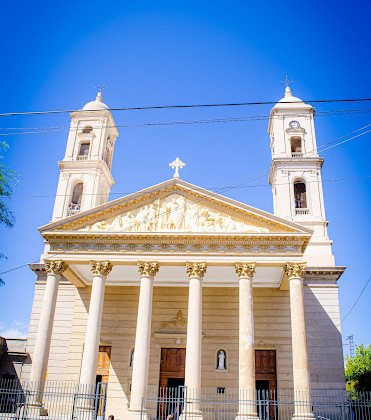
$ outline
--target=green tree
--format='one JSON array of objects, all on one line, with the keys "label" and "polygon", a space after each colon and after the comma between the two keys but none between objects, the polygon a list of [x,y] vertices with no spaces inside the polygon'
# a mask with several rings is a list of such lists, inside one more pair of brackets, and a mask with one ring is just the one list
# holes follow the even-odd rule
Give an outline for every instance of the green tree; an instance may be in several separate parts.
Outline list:
[{"label": "green tree", "polygon": [[[14,185],[17,183],[17,179],[15,171],[11,169],[6,165],[2,161],[3,157],[3,153],[8,149],[7,143],[1,141],[0,146],[0,224],[4,225],[8,228],[14,227],[15,220],[14,216],[11,210],[9,210],[8,205],[7,197],[10,198],[12,194]],[[0,252],[0,259],[6,258],[4,254]],[[0,286],[4,284],[4,282],[0,277]]]},{"label": "green tree", "polygon": [[371,344],[366,348],[363,344],[356,347],[355,356],[352,358],[348,356],[346,358],[345,373],[347,384],[347,389],[350,391],[371,391]]}]

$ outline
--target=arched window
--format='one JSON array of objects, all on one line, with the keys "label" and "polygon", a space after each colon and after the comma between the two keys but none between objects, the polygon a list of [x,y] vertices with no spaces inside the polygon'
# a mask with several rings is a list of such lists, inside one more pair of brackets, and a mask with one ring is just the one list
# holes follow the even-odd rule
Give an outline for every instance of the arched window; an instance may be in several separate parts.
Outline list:
[{"label": "arched window", "polygon": [[90,126],[85,126],[82,131],[82,133],[86,134],[90,134],[92,132],[93,128]]},{"label": "arched window", "polygon": [[81,208],[81,204],[83,191],[83,184],[84,183],[80,182],[75,185],[73,190],[70,204],[68,210],[68,216],[79,212]]},{"label": "arched window", "polygon": [[305,209],[308,207],[307,204],[306,189],[306,185],[304,181],[297,181],[295,182],[294,183],[294,188],[295,208],[298,209]]},{"label": "arched window", "polygon": [[91,142],[82,142],[80,145],[79,149],[78,158],[79,160],[83,160],[87,159],[88,155],[89,155],[90,143]]},{"label": "arched window", "polygon": [[216,364],[216,369],[219,370],[226,370],[227,368],[227,354],[225,350],[224,349],[220,349],[217,351]]},{"label": "arched window", "polygon": [[291,137],[290,142],[291,140],[291,153],[292,157],[301,157],[303,156],[302,149],[302,141],[301,137]]}]

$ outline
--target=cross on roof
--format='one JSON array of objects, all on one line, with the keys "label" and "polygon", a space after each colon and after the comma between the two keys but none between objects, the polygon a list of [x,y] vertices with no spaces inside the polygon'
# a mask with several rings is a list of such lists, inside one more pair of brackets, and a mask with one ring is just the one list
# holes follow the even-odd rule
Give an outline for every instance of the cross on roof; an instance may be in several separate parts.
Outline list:
[{"label": "cross on roof", "polygon": [[293,83],[293,81],[289,80],[287,75],[286,74],[285,80],[282,81],[282,83],[283,83],[287,86],[285,87],[289,87],[290,83]]},{"label": "cross on roof", "polygon": [[100,91],[98,92],[101,92],[106,88],[108,87],[106,86],[102,83],[100,83],[100,84],[95,87]]},{"label": "cross on roof", "polygon": [[169,166],[174,169],[175,167],[175,171],[173,177],[173,178],[178,179],[179,179],[179,169],[183,169],[182,168],[187,165],[186,164],[180,161],[179,157],[178,157],[171,163],[169,163]]}]

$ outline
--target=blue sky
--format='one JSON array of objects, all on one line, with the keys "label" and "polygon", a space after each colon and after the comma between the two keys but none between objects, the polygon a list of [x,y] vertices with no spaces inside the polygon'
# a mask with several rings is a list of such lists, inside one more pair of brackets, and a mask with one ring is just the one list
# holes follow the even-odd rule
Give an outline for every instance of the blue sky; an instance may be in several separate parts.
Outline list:
[{"label": "blue sky", "polygon": [[[95,86],[102,81],[109,87],[104,92],[104,101],[112,108],[155,105],[265,101],[279,100],[283,95],[282,81],[287,73],[293,81],[293,93],[305,100],[312,100],[371,97],[370,72],[371,68],[369,19],[370,3],[357,1],[351,4],[335,2],[180,1],[40,2],[4,4],[0,29],[2,42],[1,91],[1,112],[65,109],[77,109],[96,96]],[[182,179],[206,188],[219,188],[247,178],[269,167],[270,155],[267,120],[260,121],[121,128],[114,155],[113,173],[116,183],[112,190],[111,199],[165,180],[173,176],[168,164],[178,155],[187,165],[182,171]],[[18,221],[12,231],[1,227],[0,249],[9,259],[0,263],[0,271],[38,260],[44,244],[36,228],[50,221],[59,172],[57,161],[63,159],[67,132],[6,136],[10,148],[5,161],[18,172],[20,181],[10,205]],[[354,302],[371,273],[369,237],[370,180],[324,182],[326,212],[337,265],[349,266],[339,282],[341,313],[345,315]],[[26,331],[31,310],[35,276],[27,267],[2,276],[7,285],[0,289],[0,333],[12,335]],[[211,109],[131,111],[113,113],[117,125],[260,115],[269,115],[270,105]],[[370,133],[324,153],[323,179],[370,176]],[[366,112],[339,116],[318,116],[316,120],[317,142],[321,145],[371,123],[371,114]],[[370,344],[370,285],[342,327],[344,336],[354,334],[355,343]],[[246,187],[227,191],[225,195],[265,210],[273,212],[271,191],[265,176]],[[69,127],[69,114],[43,116],[1,117],[1,127]],[[349,104],[317,104],[317,111],[368,108],[367,103]],[[49,197],[20,197],[28,195]]]}]

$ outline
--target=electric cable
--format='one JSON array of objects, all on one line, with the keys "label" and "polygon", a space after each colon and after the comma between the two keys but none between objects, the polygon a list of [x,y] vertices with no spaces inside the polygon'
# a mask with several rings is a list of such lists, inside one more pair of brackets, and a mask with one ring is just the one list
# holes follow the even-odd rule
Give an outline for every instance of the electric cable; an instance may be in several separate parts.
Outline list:
[{"label": "electric cable", "polygon": [[[325,179],[320,180],[306,181],[306,184],[316,183],[323,182],[333,182],[354,180],[371,179],[371,175],[368,176],[350,177],[341,178]],[[10,195],[12,196],[4,195],[0,195],[1,198],[7,198],[11,199],[16,198],[47,198],[64,197],[65,194],[50,194],[46,195]],[[232,189],[244,188],[267,187],[271,187],[271,184],[257,184],[253,185],[243,185],[230,188]],[[130,192],[110,192],[110,195],[119,195],[123,196],[128,195],[135,193],[134,191]],[[84,193],[84,196],[97,196],[106,195],[105,193]],[[291,185],[290,181],[285,183],[275,183],[275,186],[287,185]],[[208,187],[207,190],[211,191],[219,189],[223,187]]]},{"label": "electric cable", "polygon": [[[282,119],[282,116],[260,115],[262,116],[252,116],[238,117],[220,118],[193,120],[159,122],[141,123],[135,124],[96,126],[89,126],[93,129],[112,128],[129,128],[142,127],[161,126],[182,125],[205,124],[235,122],[246,122],[267,120]],[[23,135],[54,133],[81,131],[82,127],[76,128],[70,128],[66,126],[64,127],[48,127],[40,128],[36,127],[30,128],[24,128],[6,127],[0,128],[0,130],[29,130],[31,131],[8,132],[0,133],[0,137],[5,137]],[[328,116],[348,115],[356,113],[370,113],[371,109],[359,110],[330,111],[319,112],[315,115],[319,117]],[[290,114],[291,118],[304,116],[306,114]]]},{"label": "electric cable", "polygon": [[342,318],[341,323],[345,321],[345,320],[350,314],[358,302],[362,295],[366,289],[371,280],[371,274],[367,281],[365,285],[361,291],[361,292],[357,298],[355,302],[350,309],[343,319]]},{"label": "electric cable", "polygon": [[[64,113],[79,112],[100,112],[108,110],[111,111],[130,111],[145,110],[168,109],[195,108],[222,107],[244,106],[263,105],[274,105],[278,103],[278,101],[262,101],[258,102],[227,103],[213,104],[201,104],[179,105],[149,106],[118,108],[113,108],[86,110],[81,109],[77,110],[60,110],[38,111],[14,112],[0,113],[0,116],[9,116],[32,115],[60,114]],[[284,104],[321,103],[343,103],[366,102],[371,101],[371,98],[353,98],[349,99],[318,100],[285,101]]]},{"label": "electric cable", "polygon": [[[220,191],[211,193],[211,196],[216,196],[221,194],[219,193],[225,192],[234,187],[250,182],[263,176],[270,170],[268,169],[256,174],[245,180],[239,181],[233,184],[220,189]],[[105,234],[103,233],[99,233],[99,236],[93,240],[88,242],[85,242],[84,245],[88,245],[93,243],[100,239],[115,234],[113,233],[109,233]],[[17,270],[28,266],[30,264],[27,263],[2,272],[1,271],[0,276]],[[157,218],[161,215],[157,215],[151,218],[147,219],[140,220],[139,223],[147,222]],[[206,195],[206,197],[202,197],[198,200],[195,200],[196,203],[201,202],[211,197]],[[69,251],[65,250],[55,254],[53,254],[53,257],[59,256],[64,254]],[[170,211],[172,212],[177,211],[184,208],[184,206],[180,206]],[[356,138],[369,132],[365,132],[353,137],[352,139]],[[364,127],[347,134],[350,135],[354,133],[363,129]],[[338,140],[347,136],[345,135],[337,139]],[[34,263],[39,262],[39,259],[33,262]],[[338,146],[334,145],[329,148],[331,148]],[[332,141],[325,145],[335,142]],[[134,223],[131,227],[129,224],[129,228],[134,226]],[[344,142],[339,143],[343,144]]]}]

